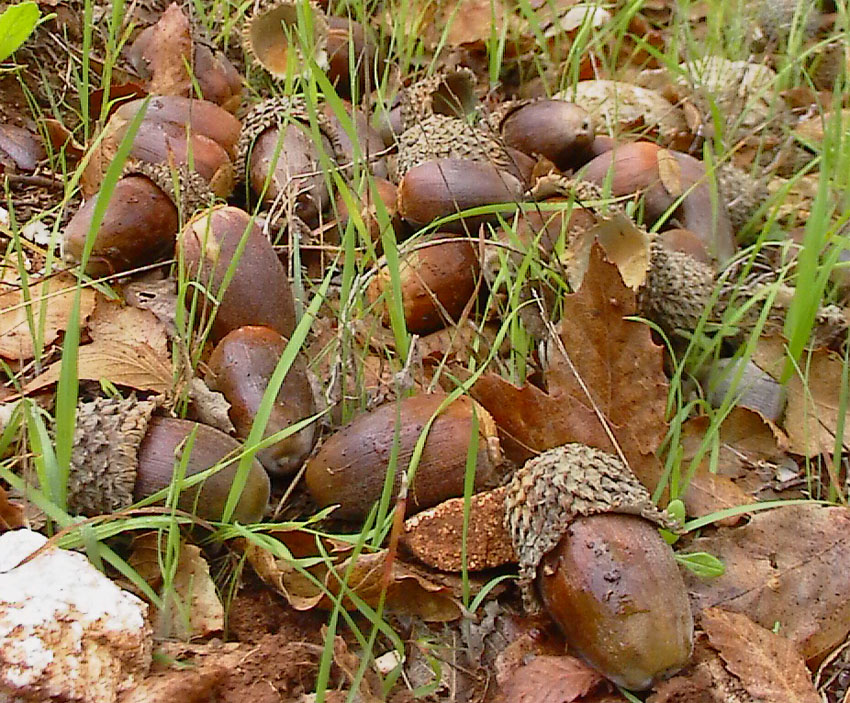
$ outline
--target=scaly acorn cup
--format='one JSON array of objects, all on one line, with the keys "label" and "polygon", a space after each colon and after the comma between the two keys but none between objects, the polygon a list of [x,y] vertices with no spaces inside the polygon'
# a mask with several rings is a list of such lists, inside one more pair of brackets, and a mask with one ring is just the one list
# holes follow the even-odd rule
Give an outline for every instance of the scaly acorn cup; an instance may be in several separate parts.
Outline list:
[{"label": "scaly acorn cup", "polygon": [[294,70],[294,75],[306,75],[310,70],[299,35],[299,7],[309,14],[310,35],[305,38],[308,56],[323,70],[327,70],[329,66],[327,50],[328,24],[324,11],[314,2],[306,3],[302,0],[254,0],[253,7],[243,28],[243,45],[247,53],[251,56],[274,78],[286,78],[289,69]]},{"label": "scaly acorn cup", "polygon": [[256,197],[262,197],[264,202],[271,203],[280,198],[295,203],[295,214],[311,226],[317,226],[321,212],[330,204],[330,193],[320,160],[321,148],[335,164],[344,161],[344,151],[333,124],[320,109],[315,112],[322,143],[317,145],[313,140],[308,109],[304,97],[294,96],[269,99],[256,105],[245,117],[237,146],[236,171],[240,180],[245,179]]},{"label": "scaly acorn cup", "polygon": [[674,528],[676,523],[652,503],[651,496],[623,462],[611,454],[580,444],[570,444],[547,451],[527,462],[512,478],[505,497],[505,522],[519,559],[520,581],[528,606],[536,610],[539,601],[565,634],[569,646],[612,681],[627,688],[643,690],[660,678],[671,675],[687,664],[693,646],[693,621],[687,591],[670,547],[657,531],[657,527]]},{"label": "scaly acorn cup", "polygon": [[[177,166],[173,169],[166,164],[135,162],[128,166],[113,190],[106,212],[96,233],[86,271],[89,275],[100,276],[131,270],[168,257],[172,254],[181,222],[201,208],[212,204],[215,196],[201,176],[184,165]],[[100,193],[84,203],[64,229],[62,246],[64,258],[74,263],[80,262],[91,226],[92,219]]]},{"label": "scaly acorn cup", "polygon": [[[147,104],[147,109],[135,135],[126,166],[133,166],[137,161],[158,164],[190,165],[207,183],[212,191],[219,197],[227,197],[233,189],[233,160],[241,126],[239,120],[227,111],[212,102],[179,96],[153,96]],[[146,102],[141,99],[124,102],[111,116],[94,148],[81,178],[81,184],[84,195],[91,196],[99,190],[102,179],[127,133],[129,126]]]},{"label": "scaly acorn cup", "polygon": [[[189,421],[175,418],[152,416],[158,404],[153,401],[141,401],[132,396],[125,398],[100,398],[78,405],[68,491],[68,505],[71,513],[92,516],[116,512],[169,486],[183,446],[192,432],[196,434],[185,472],[187,478],[210,468],[229,455],[235,455],[242,447],[237,441],[217,429]],[[178,508],[207,520],[220,520],[239,464],[234,462],[197,485],[184,490],[178,501]],[[232,518],[243,523],[257,522],[262,518],[270,495],[269,479],[259,462],[254,459],[246,483]]]}]

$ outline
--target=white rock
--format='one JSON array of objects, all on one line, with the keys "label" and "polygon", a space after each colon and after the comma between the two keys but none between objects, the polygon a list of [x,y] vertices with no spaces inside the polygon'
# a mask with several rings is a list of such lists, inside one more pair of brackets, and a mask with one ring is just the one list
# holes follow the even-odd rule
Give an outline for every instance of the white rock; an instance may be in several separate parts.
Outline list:
[{"label": "white rock", "polygon": [[46,542],[46,537],[29,530],[16,530],[0,535],[0,703],[64,701],[112,703],[121,691],[132,686],[147,674],[151,661],[152,632],[146,621],[147,605],[135,596],[123,590],[94,568],[82,554],[52,547],[24,564],[20,563]]}]

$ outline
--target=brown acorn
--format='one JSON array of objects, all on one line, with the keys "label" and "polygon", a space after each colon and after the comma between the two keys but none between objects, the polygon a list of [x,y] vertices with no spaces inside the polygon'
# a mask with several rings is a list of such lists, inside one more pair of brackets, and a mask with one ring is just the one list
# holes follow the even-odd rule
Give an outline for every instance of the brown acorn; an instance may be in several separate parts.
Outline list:
[{"label": "brown acorn", "polygon": [[[402,240],[407,232],[404,224],[398,213],[398,207],[397,186],[385,179],[377,177],[368,180],[364,180],[362,186],[365,191],[357,200],[360,215],[367,229],[369,236],[376,247],[376,252],[381,252],[381,228],[377,213],[377,204],[375,197],[379,198],[385,209],[391,225],[398,240]],[[340,237],[348,225],[351,215],[341,191],[337,196],[334,206],[339,226]]]},{"label": "brown acorn", "polygon": [[[185,167],[176,168],[173,173],[169,166],[139,162],[130,167],[128,175],[120,179],[113,190],[104,216],[96,233],[86,271],[90,275],[101,276],[134,269],[171,256],[180,226],[180,215],[186,218],[198,208],[211,203],[214,196],[200,176]],[[80,262],[91,227],[94,211],[100,198],[100,193],[86,201],[70,220],[63,233],[63,254],[66,259],[76,263]]]},{"label": "brown acorn", "polygon": [[[180,96],[159,96],[151,99],[134,139],[127,165],[135,161],[173,166],[189,165],[202,176],[216,195],[226,197],[233,189],[233,159],[241,125],[235,117],[214,103]],[[131,123],[144,104],[145,100],[133,100],[123,104],[112,114],[81,178],[84,195],[91,196],[98,190],[103,177],[124,138]]]},{"label": "brown acorn", "polygon": [[[435,233],[417,241],[415,247],[401,256],[399,274],[404,315],[407,328],[411,333],[425,335],[443,328],[450,322],[458,319],[474,294],[480,270],[479,260],[473,242],[465,237],[442,233]],[[389,326],[390,322],[388,307],[382,298],[391,290],[390,270],[383,266],[369,285],[367,292],[370,303],[382,300],[384,325]]]},{"label": "brown acorn", "polygon": [[[361,97],[369,93],[376,82],[375,71],[380,52],[370,27],[351,19],[329,15],[327,19],[329,29],[327,37],[328,68],[327,75],[341,97],[350,98],[355,95]],[[352,73],[349,55],[353,56],[355,64]]]},{"label": "brown acorn", "polygon": [[240,108],[242,101],[242,77],[223,52],[216,51],[205,45],[199,43],[195,45],[193,66],[200,94],[206,100],[216,103],[229,112],[236,113]]},{"label": "brown acorn", "polygon": [[[198,295],[200,318],[205,321],[213,312],[212,299],[220,299],[210,333],[211,340],[216,342],[235,329],[248,325],[267,326],[286,337],[291,335],[296,323],[293,297],[286,273],[272,246],[248,213],[235,207],[217,206],[196,215],[183,228],[178,238],[178,258],[182,259],[189,276],[195,279],[204,287],[205,293]],[[221,286],[244,238],[244,245],[226,289],[222,293]],[[187,297],[187,306],[192,304],[191,297]]]},{"label": "brown acorn", "polygon": [[[468,209],[491,204],[512,203],[522,200],[524,188],[520,180],[511,174],[500,171],[490,163],[455,159],[440,159],[421,164],[408,171],[399,185],[399,211],[402,217],[415,227],[422,227],[440,219]],[[476,235],[482,223],[496,220],[496,215],[478,215],[453,220],[442,224],[440,228],[446,231],[462,233],[467,231]]]},{"label": "brown acorn", "polygon": [[[345,107],[356,133],[359,157],[373,175],[382,179],[386,179],[388,174],[385,153],[386,149],[381,135],[369,124],[369,120],[361,110],[346,102]],[[335,112],[327,102],[320,110],[339,139],[339,152],[337,156],[341,167],[348,167],[355,163],[355,152],[354,145]]]},{"label": "brown acorn", "polygon": [[[152,401],[141,401],[131,398],[101,398],[79,404],[78,408],[68,492],[69,509],[75,514],[94,516],[124,510],[132,504],[170,486],[184,447],[194,432],[194,439],[185,472],[187,478],[211,468],[226,457],[237,455],[242,447],[236,440],[214,428],[182,419],[152,416],[157,404]],[[207,520],[220,520],[238,468],[238,460],[216,472],[201,483],[185,489],[178,501],[178,508]],[[233,514],[233,520],[245,523],[257,522],[262,518],[270,496],[269,479],[259,462],[253,460],[245,485]]]},{"label": "brown acorn", "polygon": [[537,101],[520,101],[508,105],[497,113],[497,127],[507,145],[515,148],[531,156],[543,156],[562,170],[573,169],[584,164],[592,158],[591,146],[595,138],[595,127],[590,114],[583,108],[567,101],[550,99]]},{"label": "brown acorn", "polygon": [[[230,332],[216,346],[208,362],[209,370],[205,377],[210,389],[221,392],[231,405],[229,415],[239,438],[243,439],[248,436],[261,401],[287,343],[281,335],[268,327],[246,326]],[[263,436],[268,437],[315,413],[316,408],[304,358],[299,355],[294,361],[281,385]],[[298,470],[312,449],[318,436],[317,427],[314,423],[258,452],[256,456],[271,476],[289,475]]]},{"label": "brown acorn", "polygon": [[608,183],[608,172],[612,171],[610,182],[611,194],[616,197],[640,193],[645,207],[644,218],[647,225],[652,225],[661,217],[684,195],[682,202],[674,211],[671,221],[677,221],[681,227],[691,230],[700,237],[710,254],[721,261],[726,261],[734,254],[736,247],[728,212],[722,202],[715,207],[705,167],[700,161],[686,154],[665,149],[648,141],[616,145],[616,148],[593,159],[582,171],[582,178],[601,186]]},{"label": "brown acorn", "polygon": [[[310,493],[320,506],[340,504],[333,516],[350,520],[361,520],[381,497],[394,444],[397,438],[398,444],[393,497],[397,496],[403,473],[407,472],[413,452],[423,428],[448,396],[440,393],[431,395],[417,395],[384,405],[371,412],[360,415],[350,424],[329,437],[307,464],[305,479]],[[478,420],[478,446],[474,485],[479,489],[497,480],[496,469],[501,460],[495,425],[486,410],[466,396],[453,402],[437,416],[426,439],[406,500],[407,515],[450,498],[463,495],[468,449],[472,434],[474,412]]]},{"label": "brown acorn", "polygon": [[534,607],[537,597],[565,634],[569,646],[609,679],[625,688],[645,690],[658,680],[671,675],[687,664],[693,647],[693,619],[686,589],[670,546],[661,537],[656,527],[673,527],[673,521],[655,507],[647,490],[617,457],[584,445],[570,444],[547,451],[530,460],[517,472],[507,488],[505,520],[519,558],[521,582],[530,605]]}]

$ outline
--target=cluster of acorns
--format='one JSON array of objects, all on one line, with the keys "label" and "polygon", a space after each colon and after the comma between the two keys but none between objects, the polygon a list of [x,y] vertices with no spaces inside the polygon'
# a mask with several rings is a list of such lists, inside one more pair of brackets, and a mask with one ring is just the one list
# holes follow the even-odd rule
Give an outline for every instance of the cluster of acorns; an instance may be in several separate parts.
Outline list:
[{"label": "cluster of acorns", "polygon": [[[619,143],[596,135],[593,121],[582,107],[557,99],[507,102],[485,115],[477,112],[474,75],[462,69],[429,77],[402,91],[393,109],[381,115],[379,130],[355,107],[347,106],[357,128],[356,145],[328,105],[311,105],[302,97],[266,100],[239,119],[216,103],[182,96],[154,96],[136,132],[127,162],[92,241],[87,242],[102,178],[143,103],[129,101],[114,112],[91,155],[82,183],[89,198],[65,228],[64,255],[78,263],[89,245],[87,271],[95,276],[129,271],[176,256],[183,270],[206,288],[197,316],[215,347],[208,361],[207,383],[227,398],[237,438],[245,439],[297,320],[287,273],[267,235],[246,211],[213,201],[228,198],[241,181],[267,210],[263,216],[270,230],[288,229],[290,239],[319,226],[334,201],[328,167],[348,178],[355,166],[371,171],[374,188],[362,199],[381,198],[398,239],[439,221],[434,244],[403,255],[401,272],[405,321],[411,333],[427,334],[458,318],[476,293],[481,264],[468,236],[499,228],[494,214],[457,215],[476,207],[532,201],[539,172],[581,174],[564,180],[548,201],[566,204],[553,218],[536,209],[519,212],[514,236],[548,257],[559,237],[590,227],[598,220],[577,198],[604,189],[615,197],[640,196],[645,225],[667,217],[666,231],[655,242],[643,309],[671,332],[696,325],[715,289],[714,263],[729,260],[736,248],[729,211],[712,193],[711,177],[702,161],[648,142]],[[616,683],[642,689],[688,662],[694,626],[687,597],[671,551],[654,527],[671,525],[625,466],[617,458],[581,445],[568,445],[534,459],[514,475],[506,497],[506,521],[527,587],[536,582],[536,593],[567,634],[571,645]],[[408,514],[463,494],[470,439],[477,428],[476,490],[501,482],[497,431],[487,412],[470,398],[419,394],[362,415],[319,445],[316,424],[307,426],[257,453],[233,518],[245,522],[259,521],[267,510],[271,478],[289,477],[306,465],[306,486],[319,506],[338,504],[336,518],[361,521],[382,494],[392,456],[396,467],[395,498],[425,426],[430,429],[405,498]],[[240,442],[217,430],[179,419],[155,416],[155,401],[97,400],[80,406],[71,501],[73,509],[90,515],[118,510],[169,485],[177,452],[196,432],[185,474],[194,475],[239,452]],[[364,90],[381,53],[366,27],[313,10],[314,55],[344,96]],[[262,6],[249,21],[245,32],[255,58],[273,75],[284,74],[302,57],[288,50],[286,27],[298,24],[299,7],[285,2]],[[297,356],[280,390],[266,429],[266,438],[317,413],[304,359]],[[220,518],[237,467],[233,463],[181,497],[180,506],[212,521]],[[219,102],[234,110],[232,73],[211,59],[210,70],[221,72]],[[389,279],[379,271],[368,292],[379,301]],[[366,207],[365,218],[377,248],[383,232]],[[343,222],[348,209],[338,198],[335,214]]]}]

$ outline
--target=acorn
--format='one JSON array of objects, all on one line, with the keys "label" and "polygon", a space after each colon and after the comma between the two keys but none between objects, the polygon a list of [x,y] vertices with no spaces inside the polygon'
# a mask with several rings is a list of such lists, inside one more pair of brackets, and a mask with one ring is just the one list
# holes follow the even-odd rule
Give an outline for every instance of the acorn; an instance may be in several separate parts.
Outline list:
[{"label": "acorn", "polygon": [[[385,180],[388,174],[385,153],[386,149],[381,135],[371,126],[367,117],[360,109],[344,101],[347,113],[353,124],[357,140],[357,149],[359,153],[359,157],[372,175]],[[355,163],[355,152],[354,145],[335,112],[326,102],[322,107],[321,111],[327,120],[328,125],[338,139],[338,151],[337,155],[340,167],[346,167],[347,172],[352,171],[349,167]]]},{"label": "acorn", "polygon": [[[229,416],[235,428],[237,437],[243,439],[248,436],[268,384],[287,345],[287,340],[270,328],[257,326],[245,326],[230,332],[216,346],[208,362],[207,383],[210,389],[221,392],[230,404]],[[263,438],[268,437],[317,412],[304,357],[300,355],[295,358],[278,392]],[[314,423],[258,452],[256,456],[271,476],[287,475],[296,472],[312,450],[318,436],[318,427]]]},{"label": "acorn", "polygon": [[[429,161],[413,168],[406,174],[399,185],[399,214],[414,227],[423,227],[438,219],[472,208],[493,204],[519,202],[523,197],[524,188],[519,179],[509,173],[498,170],[492,163],[449,158]],[[467,231],[476,235],[481,223],[498,220],[496,215],[479,215],[460,218],[441,224],[441,230],[462,233]]]},{"label": "acorn", "polygon": [[[371,28],[355,20],[343,17],[329,16],[327,20],[328,26],[327,43],[328,65],[327,76],[341,97],[348,98],[355,96],[361,97],[369,93],[376,84],[376,64],[380,57],[380,52]],[[353,72],[350,63],[351,55],[354,60]]]},{"label": "acorn", "polygon": [[690,230],[679,228],[666,230],[658,235],[658,241],[661,246],[672,252],[680,252],[707,266],[712,266],[712,258],[708,252],[701,238],[696,234]]},{"label": "acorn", "polygon": [[[126,398],[99,398],[78,405],[68,489],[68,506],[71,513],[93,516],[117,512],[171,485],[184,446],[191,434],[196,433],[186,465],[185,476],[189,477],[210,468],[226,457],[237,455],[241,449],[240,443],[217,429],[182,419],[152,416],[157,402],[138,400],[133,396]],[[177,503],[178,508],[206,520],[220,521],[239,464],[237,460],[198,484],[183,491]],[[232,519],[244,523],[258,522],[263,516],[270,494],[270,482],[260,463],[254,459]]]},{"label": "acorn", "polygon": [[[227,206],[216,206],[193,217],[183,228],[178,238],[178,258],[183,262],[190,277],[198,281],[205,290],[200,295],[199,309],[200,319],[206,321],[214,312],[215,316],[210,333],[211,341],[217,342],[230,332],[243,326],[256,325],[269,327],[288,339],[296,325],[294,301],[286,273],[271,244],[249,214],[238,208]],[[234,255],[243,243],[244,238],[244,244],[233,270],[229,272]],[[223,280],[232,273],[226,289],[221,291]],[[187,297],[187,305],[192,306],[191,297]],[[220,299],[216,307],[211,301],[215,299]]]},{"label": "acorn", "polygon": [[336,131],[322,111],[317,111],[316,117],[321,137],[320,144],[314,142],[306,103],[302,97],[287,98],[273,98],[257,104],[245,117],[237,149],[237,173],[241,178],[246,176],[253,193],[269,204],[281,198],[295,203],[295,214],[312,228],[318,224],[320,213],[330,204],[330,193],[327,180],[322,167],[320,149],[334,162],[343,152]]},{"label": "acorn", "polygon": [[[445,393],[417,395],[386,404],[371,412],[362,414],[347,426],[329,437],[307,464],[305,480],[311,495],[320,506],[339,505],[333,516],[348,520],[362,520],[381,497],[394,445],[398,441],[393,497],[397,497],[403,474],[407,472],[415,446],[425,425],[446,399]],[[477,452],[474,484],[477,491],[495,482],[501,457],[495,425],[488,412],[469,397],[460,397],[445,408],[435,419],[425,441],[406,499],[406,515],[434,505],[446,499],[463,495],[468,449],[472,437],[474,412],[478,422]]]},{"label": "acorn", "polygon": [[506,144],[534,157],[543,156],[563,171],[581,166],[592,158],[592,145],[595,138],[595,125],[589,113],[583,108],[573,103],[562,100],[549,99],[534,101],[515,101],[504,104],[489,120],[501,135]]},{"label": "acorn", "polygon": [[400,117],[400,127],[403,132],[432,115],[440,115],[458,118],[462,118],[473,111],[478,100],[475,94],[476,76],[470,69],[464,67],[455,70],[439,72],[418,81],[401,91],[399,95]]},{"label": "acorn", "polygon": [[567,444],[532,458],[512,477],[505,499],[505,520],[519,559],[521,585],[530,608],[541,604],[563,631],[569,647],[614,683],[633,690],[644,690],[687,665],[693,646],[693,620],[687,592],[671,549],[658,532],[656,527],[674,528],[674,521],[655,507],[647,490],[622,461],[606,452],[580,444]]},{"label": "acorn", "polygon": [[[433,233],[417,241],[415,247],[400,256],[399,275],[405,322],[409,333],[425,335],[443,328],[450,322],[458,320],[475,293],[480,267],[475,245],[468,238],[444,233]],[[386,326],[390,325],[389,309],[384,298],[392,288],[390,272],[385,265],[378,272],[367,289],[367,295],[371,303],[380,301],[383,307],[383,321]]]},{"label": "acorn", "polygon": [[[137,162],[129,166],[113,190],[105,213],[96,233],[86,271],[89,275],[102,276],[130,270],[170,257],[174,249],[181,216],[186,219],[199,208],[210,204],[215,197],[201,176],[184,166],[171,169],[168,165]],[[63,233],[63,257],[75,263],[80,263],[100,193],[86,201],[70,220]]]},{"label": "acorn", "polygon": [[[366,227],[368,234],[378,253],[382,250],[381,237],[382,233],[380,224],[377,214],[377,202],[375,198],[379,198],[388,216],[397,240],[402,240],[407,232],[404,224],[398,213],[398,203],[397,188],[391,181],[377,177],[363,181],[361,186],[365,192],[358,196],[353,193],[359,206],[359,213]],[[337,194],[334,206],[337,217],[340,239],[349,222],[351,215],[342,192]]]},{"label": "acorn", "polygon": [[673,219],[699,236],[710,253],[719,260],[726,261],[734,254],[736,247],[728,212],[722,203],[715,209],[705,167],[701,162],[686,154],[665,149],[649,142],[636,142],[622,145],[593,159],[582,171],[582,178],[601,186],[608,183],[608,173],[612,172],[610,180],[611,195],[617,197],[640,193],[645,208],[644,217],[648,227],[662,217],[684,194],[684,198],[673,212]]},{"label": "acorn", "polygon": [[[328,26],[325,12],[313,2],[303,3],[296,0],[254,0],[253,7],[243,28],[243,47],[273,78],[286,78],[288,70],[294,70],[294,75],[305,75],[309,70],[309,62],[305,60],[304,49],[321,70],[328,70],[327,46]],[[301,46],[300,31],[306,32],[305,23],[299,21],[299,7],[309,13],[309,26],[310,36],[306,37],[306,47]]]},{"label": "acorn", "polygon": [[0,122],[0,173],[2,173],[2,166],[9,166],[22,171],[34,171],[39,163],[46,155],[45,151],[40,139],[29,130],[7,123]]},{"label": "acorn", "polygon": [[[150,99],[147,110],[134,138],[127,165],[139,161],[153,164],[182,165],[191,166],[206,181],[217,196],[226,197],[233,189],[233,159],[241,125],[235,117],[214,103],[180,96],[159,96]],[[123,103],[111,116],[104,129],[104,133],[92,152],[81,179],[84,196],[91,196],[99,189],[102,178],[127,132],[128,128],[145,101],[140,99]]]},{"label": "acorn", "polygon": [[196,43],[194,49],[193,69],[201,96],[206,100],[216,103],[229,112],[236,113],[242,105],[242,77],[224,53],[217,51],[210,47],[200,43]]}]

